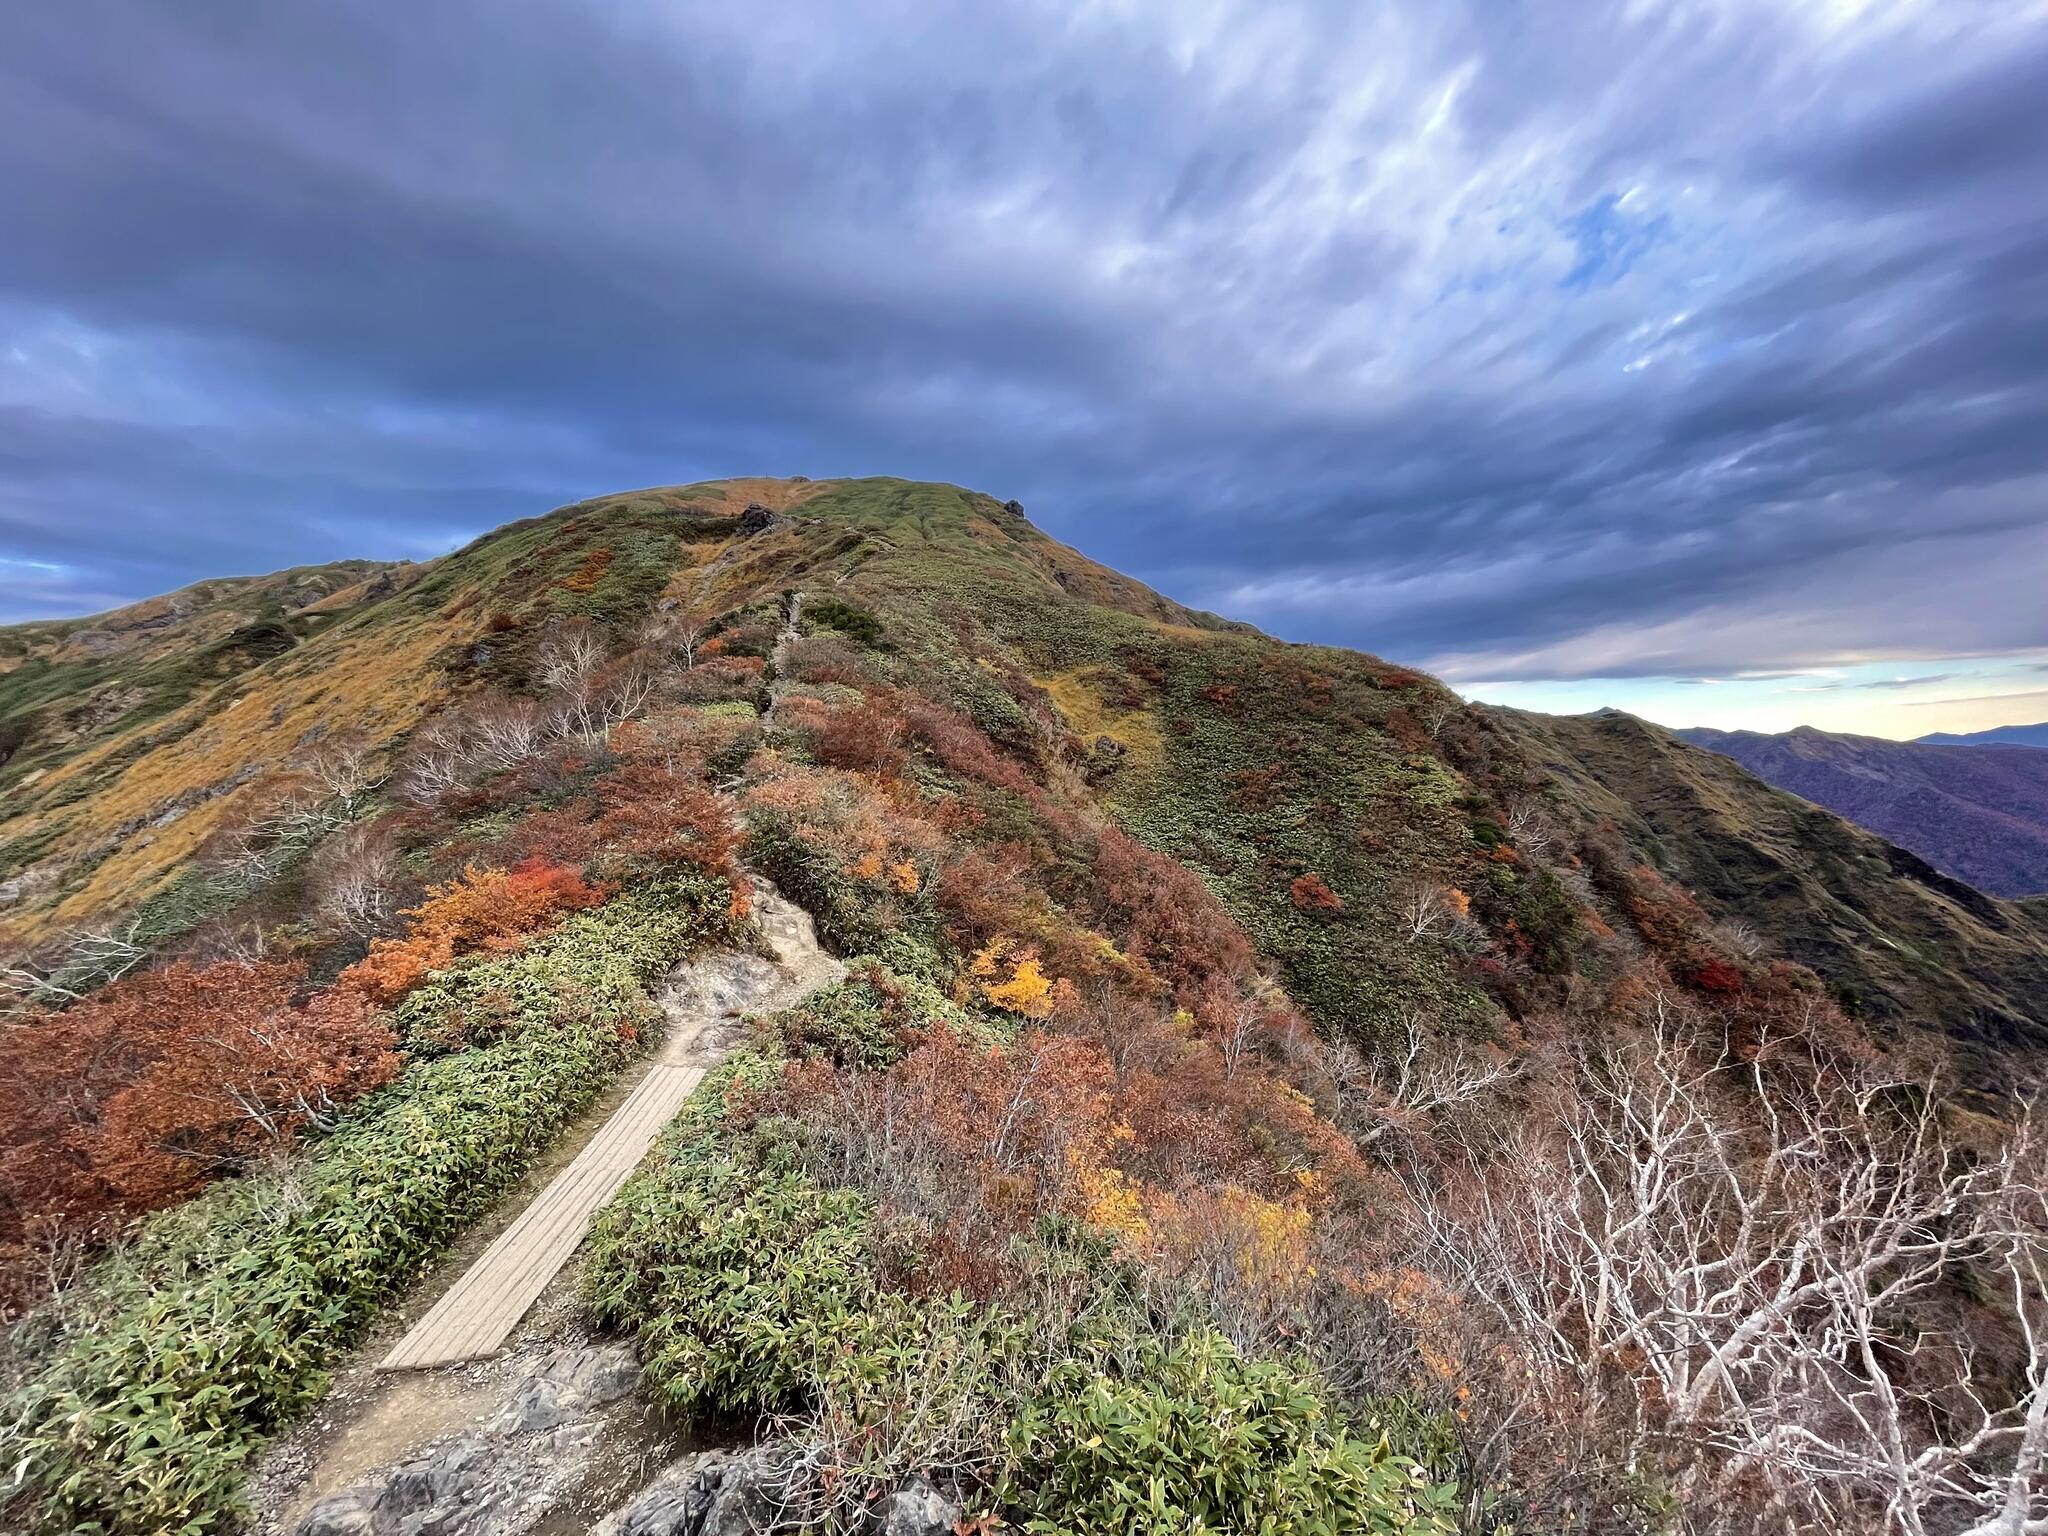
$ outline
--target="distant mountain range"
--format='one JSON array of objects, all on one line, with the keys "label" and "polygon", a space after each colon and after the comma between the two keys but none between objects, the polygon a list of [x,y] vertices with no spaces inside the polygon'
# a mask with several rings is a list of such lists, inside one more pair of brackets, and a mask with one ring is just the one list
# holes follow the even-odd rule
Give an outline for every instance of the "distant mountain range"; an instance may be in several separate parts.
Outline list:
[{"label": "distant mountain range", "polygon": [[1935,867],[1997,896],[2016,897],[2048,892],[2048,749],[2048,724],[1900,742],[1802,727],[1781,735],[1700,728],[1677,732],[1684,739],[1735,760],[1768,783],[1811,800],[1919,855]]},{"label": "distant mountain range", "polygon": [[1971,733],[1931,733],[1915,739],[1917,744],[1977,746],[2021,746],[2048,749],[2048,722],[2036,724],[2004,726]]}]

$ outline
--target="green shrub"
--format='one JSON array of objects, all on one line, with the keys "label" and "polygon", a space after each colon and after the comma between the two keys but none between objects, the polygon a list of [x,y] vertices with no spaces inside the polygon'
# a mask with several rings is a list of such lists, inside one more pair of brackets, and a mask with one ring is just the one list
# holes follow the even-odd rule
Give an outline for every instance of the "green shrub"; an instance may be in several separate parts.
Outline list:
[{"label": "green shrub", "polygon": [[644,884],[598,908],[574,914],[540,940],[509,956],[464,958],[414,991],[393,1012],[393,1025],[409,1048],[420,1050],[457,1042],[488,1027],[521,1028],[536,1020],[558,1022],[569,1008],[595,1019],[638,1026],[650,1014],[646,989],[697,943],[737,937],[738,925],[730,915],[731,888],[722,879],[689,873]]},{"label": "green shrub", "polygon": [[599,1214],[585,1271],[586,1296],[599,1320],[639,1330],[647,1382],[670,1406],[680,1409],[764,1410],[785,1405],[810,1382],[868,1314],[877,1291],[868,1251],[869,1202],[853,1191],[821,1191],[796,1164],[757,1138],[745,1145],[728,1131],[724,1101],[730,1091],[771,1081],[779,1063],[755,1052],[740,1052],[714,1072],[658,1143],[656,1155]]},{"label": "green shrub", "polygon": [[243,1464],[263,1435],[315,1400],[326,1387],[326,1367],[383,1303],[533,1162],[564,1122],[586,1107],[633,1050],[634,1029],[650,1011],[642,984],[682,957],[704,934],[714,881],[654,885],[572,919],[527,952],[438,977],[426,988],[452,1008],[501,991],[511,1001],[494,1044],[415,1064],[283,1179],[225,1183],[156,1222],[89,1281],[47,1367],[9,1403],[5,1463],[40,1501],[39,1517],[49,1529],[92,1532],[212,1532],[234,1523]]},{"label": "green shrub", "polygon": [[1370,1442],[1355,1436],[1329,1408],[1317,1378],[1282,1362],[1244,1359],[1221,1335],[1203,1329],[1170,1344],[1152,1336],[1140,1340],[1125,1363],[1072,1358],[1054,1365],[1043,1390],[1018,1416],[1011,1437],[1017,1460],[1007,1500],[1025,1515],[1025,1529],[1045,1533],[1304,1533],[1450,1533],[1456,1486],[1432,1485],[1413,1460],[1394,1454],[1384,1437]]},{"label": "green shrub", "polygon": [[[862,1192],[821,1188],[802,1169],[800,1124],[775,1118],[742,1125],[727,1105],[779,1074],[779,1058],[750,1050],[727,1059],[665,1135],[655,1156],[601,1213],[585,1275],[586,1294],[599,1320],[637,1330],[648,1382],[669,1407],[685,1412],[805,1413],[805,1429],[848,1488],[875,1488],[919,1466],[980,1474],[985,1494],[1038,1533],[1314,1532],[1448,1536],[1458,1488],[1434,1483],[1383,1435],[1363,1439],[1332,1407],[1319,1377],[1288,1364],[1246,1359],[1206,1328],[1168,1345],[1115,1283],[1108,1244],[1040,1233],[1046,1269],[1079,1261],[1094,1292],[1072,1322],[1019,1316],[957,1296],[913,1297],[881,1284],[873,1251],[874,1205]],[[822,1017],[837,1019],[862,1007],[845,989]]]},{"label": "green shrub", "polygon": [[883,624],[875,615],[864,609],[835,598],[815,598],[805,603],[801,611],[803,619],[810,625],[831,628],[857,641],[869,649],[880,649],[885,645]]},{"label": "green shrub", "polygon": [[840,1067],[885,1068],[897,1061],[938,1020],[968,1035],[983,1032],[987,1028],[928,982],[896,974],[877,958],[865,956],[849,960],[846,980],[820,991],[776,1016],[769,1027],[775,1039],[792,1055],[821,1057]]}]

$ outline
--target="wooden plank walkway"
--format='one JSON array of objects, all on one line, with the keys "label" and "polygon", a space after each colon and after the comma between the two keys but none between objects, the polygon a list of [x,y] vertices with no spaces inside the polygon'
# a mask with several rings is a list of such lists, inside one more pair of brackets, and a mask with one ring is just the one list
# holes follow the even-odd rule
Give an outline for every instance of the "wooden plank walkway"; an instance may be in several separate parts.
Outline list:
[{"label": "wooden plank walkway", "polygon": [[657,1064],[578,1154],[393,1348],[378,1368],[386,1371],[429,1367],[489,1355],[499,1348],[587,1234],[598,1208],[615,1193],[704,1076],[704,1067]]}]

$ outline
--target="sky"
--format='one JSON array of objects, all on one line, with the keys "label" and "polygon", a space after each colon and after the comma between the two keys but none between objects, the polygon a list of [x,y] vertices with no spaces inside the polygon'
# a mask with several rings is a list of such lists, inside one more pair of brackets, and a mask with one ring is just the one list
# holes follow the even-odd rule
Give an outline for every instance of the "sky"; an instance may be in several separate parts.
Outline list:
[{"label": "sky", "polygon": [[2048,717],[2048,0],[1387,0],[1383,3],[714,4],[429,0],[414,5],[70,0],[0,12],[0,621],[93,612],[201,578],[343,557],[426,558],[506,521],[608,490],[737,474],[903,474],[1017,497],[1045,530],[1181,599],[1298,639],[1356,646],[1430,669],[1470,696],[1549,709],[1627,708],[1673,725],[1825,726],[1901,737]]}]

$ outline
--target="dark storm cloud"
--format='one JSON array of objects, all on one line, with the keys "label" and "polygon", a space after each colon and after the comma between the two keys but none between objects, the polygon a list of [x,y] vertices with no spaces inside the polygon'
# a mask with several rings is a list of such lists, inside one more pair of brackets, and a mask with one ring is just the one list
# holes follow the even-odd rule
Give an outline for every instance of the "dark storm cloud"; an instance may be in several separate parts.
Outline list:
[{"label": "dark storm cloud", "polygon": [[1298,636],[1366,645],[1475,678],[1794,667],[1852,657],[1986,654],[2048,645],[2037,575],[2048,555],[2048,169],[2035,119],[2048,88],[2048,17],[2022,5],[1689,3],[1087,10],[1053,6],[715,9],[634,3],[268,7],[222,4],[16,7],[0,37],[0,611],[75,612],[212,574],[357,554],[425,555],[493,524],[604,489],[738,472],[906,473],[1018,495],[1048,529],[1180,596]]}]

